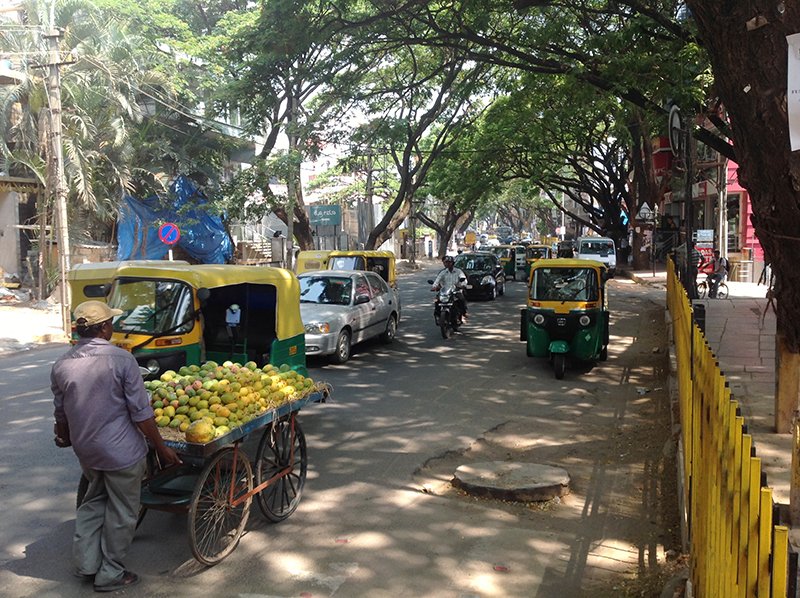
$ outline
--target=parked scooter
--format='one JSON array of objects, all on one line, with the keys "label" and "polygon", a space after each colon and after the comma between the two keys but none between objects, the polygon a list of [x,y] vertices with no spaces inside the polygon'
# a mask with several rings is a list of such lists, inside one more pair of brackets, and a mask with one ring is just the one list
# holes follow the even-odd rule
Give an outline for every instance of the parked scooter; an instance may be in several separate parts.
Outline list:
[{"label": "parked scooter", "polygon": [[[437,290],[431,289],[438,294],[434,300],[434,317],[436,325],[440,327],[442,337],[446,339],[451,337],[452,333],[458,330],[463,323],[463,310],[458,299],[458,289],[452,286]],[[467,280],[462,278],[460,282],[464,284]],[[432,285],[434,282],[432,279],[427,282]]]}]

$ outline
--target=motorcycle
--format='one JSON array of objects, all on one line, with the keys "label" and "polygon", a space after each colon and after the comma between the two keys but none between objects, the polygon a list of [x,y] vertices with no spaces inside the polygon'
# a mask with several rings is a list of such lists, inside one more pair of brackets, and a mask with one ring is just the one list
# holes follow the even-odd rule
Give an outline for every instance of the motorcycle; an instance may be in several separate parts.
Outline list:
[{"label": "motorcycle", "polygon": [[[434,317],[436,325],[440,328],[442,337],[446,339],[450,337],[463,323],[463,314],[462,309],[458,302],[457,289],[453,286],[446,288],[442,288],[437,291],[432,289],[437,295],[434,301]],[[428,280],[428,284],[433,284],[434,280]],[[466,282],[466,279],[462,279],[462,284]]]}]

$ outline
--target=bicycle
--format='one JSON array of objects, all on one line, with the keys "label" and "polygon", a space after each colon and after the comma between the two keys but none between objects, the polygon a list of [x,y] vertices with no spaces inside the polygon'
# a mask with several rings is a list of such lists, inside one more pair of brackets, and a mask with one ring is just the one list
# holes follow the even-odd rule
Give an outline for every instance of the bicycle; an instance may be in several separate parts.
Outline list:
[{"label": "bicycle", "polygon": [[[703,299],[707,297],[709,290],[709,283],[708,279],[697,282],[697,292],[698,298]],[[715,298],[720,299],[726,299],[729,295],[729,289],[724,279],[718,286],[717,293]]]}]

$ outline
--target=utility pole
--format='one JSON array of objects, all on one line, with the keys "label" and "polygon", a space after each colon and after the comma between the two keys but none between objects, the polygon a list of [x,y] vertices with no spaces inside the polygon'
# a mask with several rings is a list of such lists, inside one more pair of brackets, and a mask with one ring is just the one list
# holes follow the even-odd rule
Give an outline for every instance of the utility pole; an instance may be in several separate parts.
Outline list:
[{"label": "utility pole", "polygon": [[[47,41],[48,51],[47,75],[46,79],[50,120],[50,153],[47,167],[55,201],[57,241],[59,254],[60,294],[62,325],[65,335],[71,334],[70,297],[67,275],[70,269],[70,251],[67,208],[67,192],[65,179],[62,140],[62,118],[61,100],[59,43],[62,34],[58,29],[53,28],[43,36]],[[41,246],[40,251],[45,249]]]},{"label": "utility pole", "polygon": [[371,148],[368,148],[366,156],[367,160],[366,165],[366,187],[365,191],[366,203],[366,229],[365,240],[368,238],[374,228],[373,187],[373,156]]},{"label": "utility pole", "polygon": [[694,176],[693,167],[693,119],[690,114],[685,120],[684,129],[685,183],[685,222],[687,258],[685,287],[688,299],[697,299],[697,265],[694,259],[695,244],[693,237],[694,214],[693,197],[693,180]]},{"label": "utility pole", "polygon": [[285,264],[287,269],[292,270],[294,253],[293,251],[294,243],[294,209],[296,197],[296,185],[300,183],[294,179],[295,174],[294,165],[295,153],[298,143],[295,128],[295,100],[294,87],[289,77],[287,77],[286,86],[288,98],[287,134],[289,141],[287,179],[287,235]]}]

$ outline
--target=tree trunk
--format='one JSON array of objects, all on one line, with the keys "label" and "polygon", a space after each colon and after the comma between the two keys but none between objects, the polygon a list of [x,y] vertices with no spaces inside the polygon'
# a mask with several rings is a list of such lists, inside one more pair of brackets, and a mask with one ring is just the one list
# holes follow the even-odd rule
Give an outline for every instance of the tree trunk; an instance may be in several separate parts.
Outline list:
[{"label": "tree trunk", "polygon": [[391,237],[395,230],[397,230],[410,212],[410,202],[407,198],[395,212],[387,212],[383,218],[370,233],[367,240],[365,248],[370,250],[375,249]]},{"label": "tree trunk", "polygon": [[712,61],[717,90],[731,118],[734,145],[739,166],[739,183],[749,191],[753,211],[752,220],[756,233],[776,276],[777,283],[774,292],[777,304],[775,427],[778,432],[791,431],[791,415],[797,407],[800,394],[800,378],[797,374],[800,355],[800,269],[795,265],[800,243],[800,152],[791,152],[788,137],[787,90],[787,35],[800,31],[800,2],[781,2],[782,12],[776,11],[776,3],[770,0],[688,0]]}]

